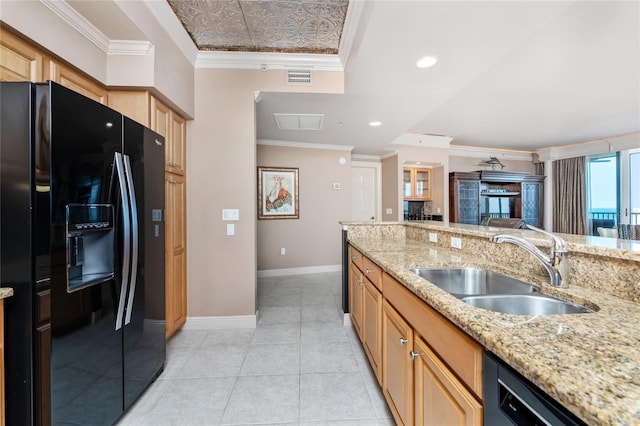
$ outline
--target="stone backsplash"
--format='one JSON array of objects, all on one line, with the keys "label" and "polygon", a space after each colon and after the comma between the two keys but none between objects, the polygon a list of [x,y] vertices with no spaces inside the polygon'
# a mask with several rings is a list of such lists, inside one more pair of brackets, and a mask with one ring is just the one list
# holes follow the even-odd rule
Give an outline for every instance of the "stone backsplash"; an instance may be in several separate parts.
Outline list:
[{"label": "stone backsplash", "polygon": [[[455,252],[451,247],[451,237],[456,237],[462,240],[461,252],[478,258],[478,263],[496,264],[520,278],[528,278],[541,283],[548,283],[549,275],[541,264],[530,254],[521,248],[507,243],[499,244],[488,241],[490,236],[499,233],[513,233],[522,235],[531,240],[545,253],[550,250],[548,238],[541,234],[530,231],[525,231],[456,224],[447,225],[439,222],[423,222],[419,223],[354,223],[346,224],[350,236],[361,238],[368,235],[374,238],[404,239],[417,241],[425,244],[425,248],[440,248]],[[640,248],[628,250],[626,245],[619,249],[609,247],[600,240],[594,240],[598,244],[590,244],[589,239],[566,236],[568,251],[563,261],[568,263],[569,273],[563,277],[570,287],[574,285],[622,298],[636,303],[640,302]],[[437,235],[437,242],[429,242],[429,233]]]}]

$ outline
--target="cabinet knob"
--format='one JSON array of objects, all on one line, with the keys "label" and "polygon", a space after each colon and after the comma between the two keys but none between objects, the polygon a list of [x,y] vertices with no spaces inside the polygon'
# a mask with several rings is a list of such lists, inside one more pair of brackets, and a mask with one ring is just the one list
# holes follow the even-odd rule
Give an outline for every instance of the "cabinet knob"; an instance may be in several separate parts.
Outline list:
[{"label": "cabinet knob", "polygon": [[171,184],[175,184],[178,182],[176,181],[172,179],[171,178],[168,182]]},{"label": "cabinet knob", "polygon": [[401,338],[399,339],[400,345],[403,345],[407,344],[408,340],[409,339]]},{"label": "cabinet knob", "polygon": [[365,270],[365,274],[367,274],[367,275],[371,272],[370,269],[366,268]]},{"label": "cabinet knob", "polygon": [[411,351],[410,351],[409,355],[411,360],[415,360],[418,356],[419,358],[419,353]]}]

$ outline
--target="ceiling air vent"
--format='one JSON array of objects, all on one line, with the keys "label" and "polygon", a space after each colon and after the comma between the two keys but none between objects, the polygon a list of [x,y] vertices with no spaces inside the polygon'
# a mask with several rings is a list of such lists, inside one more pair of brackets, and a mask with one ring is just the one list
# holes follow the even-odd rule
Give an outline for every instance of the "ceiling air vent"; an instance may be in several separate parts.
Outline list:
[{"label": "ceiling air vent", "polygon": [[283,130],[320,130],[322,129],[324,114],[298,114],[274,113],[274,116],[278,129]]},{"label": "ceiling air vent", "polygon": [[311,84],[311,70],[287,70],[287,82],[295,84]]}]

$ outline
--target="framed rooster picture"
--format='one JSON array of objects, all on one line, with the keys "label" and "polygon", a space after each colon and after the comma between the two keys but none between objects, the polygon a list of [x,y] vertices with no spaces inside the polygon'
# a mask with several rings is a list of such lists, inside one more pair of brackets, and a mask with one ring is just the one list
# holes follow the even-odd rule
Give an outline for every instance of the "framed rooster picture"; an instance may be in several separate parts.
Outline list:
[{"label": "framed rooster picture", "polygon": [[258,219],[299,219],[298,196],[298,168],[258,167]]}]

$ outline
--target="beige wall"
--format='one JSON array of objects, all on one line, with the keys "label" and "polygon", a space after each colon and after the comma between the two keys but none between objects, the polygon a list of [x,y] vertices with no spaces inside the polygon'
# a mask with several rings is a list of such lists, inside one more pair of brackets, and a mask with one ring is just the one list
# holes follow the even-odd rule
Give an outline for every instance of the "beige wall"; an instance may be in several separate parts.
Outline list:
[{"label": "beige wall", "polygon": [[[254,315],[255,311],[257,257],[256,246],[257,198],[255,112],[254,91],[301,91],[325,93],[341,93],[344,89],[343,72],[315,72],[313,85],[305,86],[285,85],[285,70],[256,71],[252,70],[195,69],[195,119],[188,124],[187,162],[188,316]],[[226,236],[226,222],[222,221],[222,209],[239,209],[240,220],[235,223],[235,236]]]},{"label": "beige wall", "polygon": [[[457,156],[451,156],[449,159],[449,170],[452,172],[466,172],[491,169],[490,167],[483,167],[481,163],[488,160],[488,156],[485,158],[461,157]],[[506,160],[500,159],[500,162],[505,165],[505,171],[518,172],[535,173],[535,167],[532,161]],[[500,170],[499,165],[495,170]]]},{"label": "beige wall", "polygon": [[445,210],[445,205],[448,205],[448,193],[449,192],[445,193],[445,188],[444,167],[434,167],[432,170],[432,214],[437,215],[442,214]]},{"label": "beige wall", "polygon": [[[402,220],[403,216],[403,212],[402,209],[398,209],[398,200],[401,196],[402,192],[398,192],[399,183],[398,182],[398,176],[400,175],[398,171],[398,156],[392,156],[382,160],[382,186],[381,190],[382,208],[382,221],[393,221]],[[386,211],[388,208],[392,208],[392,214],[387,214]]]},{"label": "beige wall", "polygon": [[[294,167],[299,169],[299,219],[257,220],[257,267],[259,271],[277,269],[332,265],[341,265],[341,227],[338,222],[342,220],[349,220],[351,215],[351,169],[349,160],[343,166],[337,161],[341,157],[349,158],[351,153],[343,151],[291,148],[262,145],[258,145],[257,154],[257,165],[265,167]],[[340,183],[341,190],[332,189],[332,183]],[[286,255],[281,257],[280,248],[286,248]]]}]

